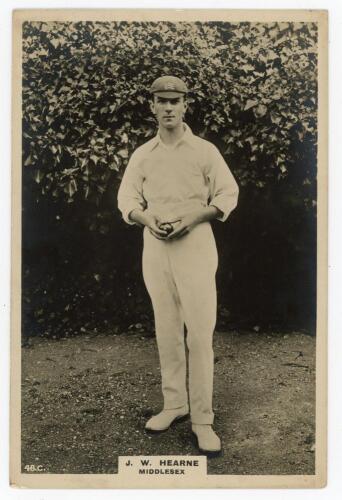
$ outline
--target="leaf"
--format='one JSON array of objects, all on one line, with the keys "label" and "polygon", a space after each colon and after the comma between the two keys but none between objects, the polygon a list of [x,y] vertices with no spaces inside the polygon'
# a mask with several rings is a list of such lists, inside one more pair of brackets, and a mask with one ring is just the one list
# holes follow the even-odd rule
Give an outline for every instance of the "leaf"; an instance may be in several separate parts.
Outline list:
[{"label": "leaf", "polygon": [[78,168],[76,167],[74,168],[65,169],[62,171],[63,175],[70,176],[78,171]]},{"label": "leaf", "polygon": [[126,149],[121,149],[116,153],[123,158],[127,159],[128,157],[128,150]]},{"label": "leaf", "polygon": [[254,110],[253,109],[254,113],[257,117],[261,117],[265,115],[267,111],[267,107],[265,105],[261,104],[259,104]]},{"label": "leaf", "polygon": [[273,112],[271,112],[270,115],[271,121],[276,124],[279,125],[281,121],[281,117],[280,117]]},{"label": "leaf", "polygon": [[274,61],[273,60],[278,58],[279,56],[273,51],[269,51],[267,56],[268,58],[268,60]]},{"label": "leaf", "polygon": [[24,166],[28,166],[32,164],[32,158],[30,154],[25,161],[24,164]]},{"label": "leaf", "polygon": [[253,71],[255,69],[254,66],[253,66],[249,64],[244,64],[246,65],[241,66],[241,69],[246,72]]},{"label": "leaf", "polygon": [[56,50],[57,48],[58,46],[59,48],[60,42],[58,39],[59,38],[52,38],[50,41],[51,45],[53,45]]},{"label": "leaf", "polygon": [[108,166],[110,170],[119,171],[119,167],[117,163],[114,161],[112,161]]},{"label": "leaf", "polygon": [[34,179],[37,184],[41,184],[40,183],[43,178],[43,175],[41,171],[38,169],[35,174]]},{"label": "leaf", "polygon": [[71,199],[77,190],[77,185],[75,180],[73,179],[67,184],[67,188],[66,191],[69,196],[69,200],[68,200],[70,203],[70,197]]},{"label": "leaf", "polygon": [[258,101],[254,100],[249,100],[251,99],[247,100],[246,104],[244,108],[245,112],[246,111],[251,108],[255,107],[258,103]]},{"label": "leaf", "polygon": [[95,164],[96,166],[98,162],[100,158],[101,157],[96,156],[98,155],[92,154],[90,157],[90,158]]}]

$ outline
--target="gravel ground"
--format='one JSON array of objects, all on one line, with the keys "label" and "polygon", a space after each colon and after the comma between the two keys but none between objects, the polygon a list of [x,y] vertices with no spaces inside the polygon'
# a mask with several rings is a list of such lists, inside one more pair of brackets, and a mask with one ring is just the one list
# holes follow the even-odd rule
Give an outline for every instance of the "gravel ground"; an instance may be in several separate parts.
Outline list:
[{"label": "gravel ground", "polygon": [[[150,335],[129,332],[121,335],[86,335],[60,340],[32,339],[30,345],[22,350],[22,471],[26,472],[25,465],[42,465],[44,473],[117,473],[118,455],[198,455],[189,421],[181,422],[165,433],[151,436],[144,431],[145,420],[162,407],[159,364],[155,339]],[[216,333],[214,337],[215,361],[215,389],[214,394],[215,428],[223,441],[223,455],[208,460],[208,474],[315,474],[315,338],[295,331],[291,334],[229,331]]]}]

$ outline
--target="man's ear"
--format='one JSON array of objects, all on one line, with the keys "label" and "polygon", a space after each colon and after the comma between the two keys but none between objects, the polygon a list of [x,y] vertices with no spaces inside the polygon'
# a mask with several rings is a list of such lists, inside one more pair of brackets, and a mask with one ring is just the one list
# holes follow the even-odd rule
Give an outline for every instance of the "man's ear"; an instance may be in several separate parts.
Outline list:
[{"label": "man's ear", "polygon": [[153,100],[150,100],[150,108],[152,112],[155,116],[156,112],[155,114],[154,98]]}]

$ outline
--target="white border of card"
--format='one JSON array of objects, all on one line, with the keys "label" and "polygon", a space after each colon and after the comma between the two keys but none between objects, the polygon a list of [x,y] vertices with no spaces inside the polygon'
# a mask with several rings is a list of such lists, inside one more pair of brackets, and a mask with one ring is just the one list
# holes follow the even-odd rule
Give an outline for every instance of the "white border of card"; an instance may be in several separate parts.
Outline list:
[{"label": "white border of card", "polygon": [[[16,10],[13,15],[12,125],[12,246],[11,337],[11,423],[10,446],[10,481],[12,486],[31,488],[255,488],[320,488],[326,485],[327,449],[327,228],[328,131],[328,11],[318,10],[165,10],[76,9]],[[49,474],[38,471],[34,474],[21,472],[21,382],[21,194],[21,74],[21,60],[22,22],[27,21],[153,21],[183,21],[272,22],[317,22],[319,31],[318,42],[318,87],[319,91],[318,106],[318,189],[317,286],[316,409],[316,458],[315,475],[208,475],[206,471],[206,457],[119,457],[119,474]],[[136,473],[142,460],[149,460],[151,466],[160,464],[160,460],[182,460],[190,458],[198,463],[184,475],[140,475]]]}]

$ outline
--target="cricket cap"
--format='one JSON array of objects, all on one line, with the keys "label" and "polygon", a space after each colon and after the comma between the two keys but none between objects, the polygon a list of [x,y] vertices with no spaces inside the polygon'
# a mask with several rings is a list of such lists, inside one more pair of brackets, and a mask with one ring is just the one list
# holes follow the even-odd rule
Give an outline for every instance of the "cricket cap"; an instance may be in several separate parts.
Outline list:
[{"label": "cricket cap", "polygon": [[158,95],[166,97],[178,97],[180,93],[183,95],[187,94],[188,90],[186,85],[184,81],[177,77],[173,76],[163,76],[156,79],[152,84],[150,88],[150,93],[154,95]]}]

